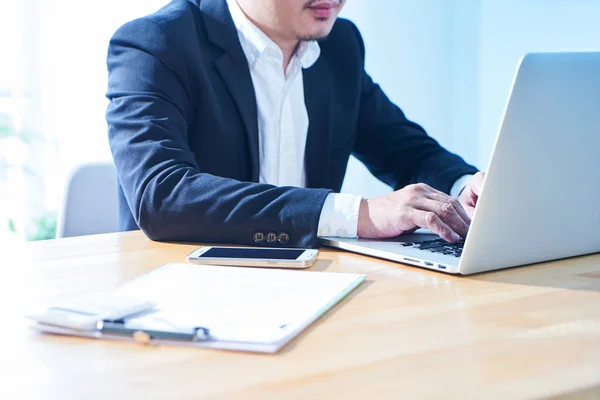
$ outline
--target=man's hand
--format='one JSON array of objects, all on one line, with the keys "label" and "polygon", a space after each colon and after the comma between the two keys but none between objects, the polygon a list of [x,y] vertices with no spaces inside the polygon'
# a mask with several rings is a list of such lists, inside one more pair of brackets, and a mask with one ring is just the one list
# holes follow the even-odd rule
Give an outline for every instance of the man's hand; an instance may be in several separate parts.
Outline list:
[{"label": "man's hand", "polygon": [[[466,237],[471,219],[458,200],[432,188],[425,184],[414,184],[387,195],[362,201],[360,205],[358,219],[358,236],[365,238],[385,238],[394,237],[406,232],[413,231],[418,228],[427,228],[444,239],[453,243],[459,241],[461,237]],[[466,195],[481,187],[476,185],[471,186],[471,182],[475,180],[476,174],[463,191]]]},{"label": "man's hand", "polygon": [[475,209],[475,206],[477,202],[482,189],[485,175],[484,172],[477,172],[469,181],[458,197],[458,200],[469,216],[472,217]]}]

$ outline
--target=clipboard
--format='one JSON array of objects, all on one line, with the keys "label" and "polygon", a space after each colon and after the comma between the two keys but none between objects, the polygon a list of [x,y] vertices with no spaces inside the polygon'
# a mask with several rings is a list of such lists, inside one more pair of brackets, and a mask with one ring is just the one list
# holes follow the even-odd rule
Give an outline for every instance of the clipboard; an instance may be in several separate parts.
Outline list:
[{"label": "clipboard", "polygon": [[110,294],[116,296],[139,299],[152,307],[137,310],[134,314],[115,319],[99,319],[95,327],[90,329],[80,329],[37,321],[31,328],[47,333],[88,337],[99,339],[124,340],[147,344],[163,344],[265,353],[276,353],[283,347],[362,283],[367,275],[358,274],[232,267],[174,263],[168,264],[123,285]]}]

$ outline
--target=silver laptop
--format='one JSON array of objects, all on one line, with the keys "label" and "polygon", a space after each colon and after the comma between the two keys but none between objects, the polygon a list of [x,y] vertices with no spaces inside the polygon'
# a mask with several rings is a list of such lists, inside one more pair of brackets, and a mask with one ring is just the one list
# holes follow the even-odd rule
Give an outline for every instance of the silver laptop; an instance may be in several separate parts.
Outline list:
[{"label": "silver laptop", "polygon": [[487,172],[483,190],[479,199],[467,238],[464,243],[452,245],[431,234],[417,233],[386,240],[346,239],[331,237],[320,238],[321,244],[359,253],[455,274],[470,274],[600,252],[600,53],[540,53],[527,55],[520,61]]}]

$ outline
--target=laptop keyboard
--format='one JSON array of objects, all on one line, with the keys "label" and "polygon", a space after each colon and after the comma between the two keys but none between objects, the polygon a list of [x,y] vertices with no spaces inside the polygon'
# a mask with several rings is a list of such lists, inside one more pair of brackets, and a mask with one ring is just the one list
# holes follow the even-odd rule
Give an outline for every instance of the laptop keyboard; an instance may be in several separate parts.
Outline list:
[{"label": "laptop keyboard", "polygon": [[456,257],[460,257],[462,255],[462,251],[464,244],[464,240],[453,244],[446,241],[442,239],[437,239],[433,240],[418,242],[411,242],[401,243],[400,245],[404,247],[411,247],[417,249]]}]

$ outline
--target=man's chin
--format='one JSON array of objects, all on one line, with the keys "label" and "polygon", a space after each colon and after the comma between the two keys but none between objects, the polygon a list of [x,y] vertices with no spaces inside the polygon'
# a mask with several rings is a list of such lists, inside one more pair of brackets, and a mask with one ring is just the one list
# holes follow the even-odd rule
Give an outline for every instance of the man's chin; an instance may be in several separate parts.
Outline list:
[{"label": "man's chin", "polygon": [[332,28],[328,29],[322,29],[318,31],[303,34],[299,36],[299,40],[302,41],[321,41],[326,39],[330,33],[331,29]]}]

